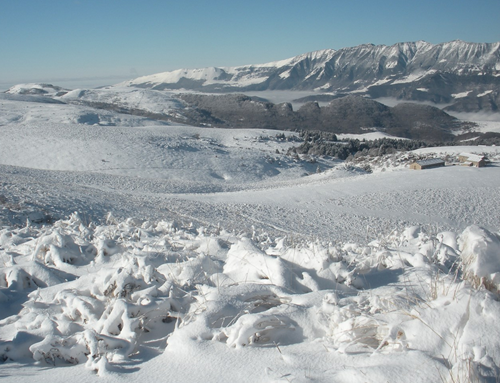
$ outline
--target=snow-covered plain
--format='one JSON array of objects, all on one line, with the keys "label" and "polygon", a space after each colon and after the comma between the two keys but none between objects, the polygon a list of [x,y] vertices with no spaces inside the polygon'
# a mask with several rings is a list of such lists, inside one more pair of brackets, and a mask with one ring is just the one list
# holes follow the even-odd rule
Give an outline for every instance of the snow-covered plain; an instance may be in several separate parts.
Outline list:
[{"label": "snow-covered plain", "polygon": [[[5,97],[0,100],[0,224],[0,357],[0,378],[10,382],[45,381],[97,381],[254,382],[434,382],[497,381],[500,376],[499,284],[500,172],[497,147],[432,148],[433,153],[488,152],[493,164],[481,169],[455,166],[415,172],[389,161],[371,175],[333,159],[285,156],[286,149],[295,144],[296,134],[285,131],[286,140],[275,131],[210,129],[168,124],[83,106],[35,102]],[[119,91],[100,92],[102,102],[109,102]],[[119,98],[133,104],[135,95],[129,90]],[[149,108],[162,107],[149,98]],[[94,119],[78,119],[92,112]]]}]

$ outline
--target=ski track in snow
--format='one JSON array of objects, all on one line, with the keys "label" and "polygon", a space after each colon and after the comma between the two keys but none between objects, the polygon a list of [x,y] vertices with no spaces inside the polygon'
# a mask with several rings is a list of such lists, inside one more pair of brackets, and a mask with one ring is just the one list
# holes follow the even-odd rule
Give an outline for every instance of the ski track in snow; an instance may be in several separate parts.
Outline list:
[{"label": "ski track in snow", "polygon": [[[124,219],[128,216],[158,219],[172,219],[187,223],[191,221],[207,225],[219,225],[241,231],[250,231],[253,225],[276,235],[288,233],[308,238],[344,238],[354,240],[369,240],[371,236],[409,225],[432,225],[444,230],[459,230],[470,224],[480,224],[492,230],[500,225],[500,208],[496,197],[500,191],[500,179],[497,168],[480,169],[479,171],[492,173],[485,185],[480,184],[478,170],[459,167],[432,170],[428,178],[435,178],[436,184],[422,185],[409,183],[404,190],[390,190],[383,181],[379,186],[369,178],[378,176],[352,176],[345,180],[325,179],[295,187],[266,188],[262,189],[214,193],[226,189],[215,185],[212,194],[167,194],[166,190],[181,190],[185,184],[166,181],[65,172],[49,172],[3,166],[3,196],[17,204],[33,205],[56,217],[63,217],[74,211],[83,211],[91,221],[101,219],[108,211]],[[403,183],[407,178],[414,177],[417,183],[420,175],[409,171],[400,171],[383,177],[387,183]],[[464,188],[461,177],[469,173],[472,182],[477,175],[477,186]],[[196,190],[207,190],[210,186],[195,183],[189,186]],[[446,184],[438,184],[448,177],[450,182]],[[354,194],[345,194],[346,190]]]}]

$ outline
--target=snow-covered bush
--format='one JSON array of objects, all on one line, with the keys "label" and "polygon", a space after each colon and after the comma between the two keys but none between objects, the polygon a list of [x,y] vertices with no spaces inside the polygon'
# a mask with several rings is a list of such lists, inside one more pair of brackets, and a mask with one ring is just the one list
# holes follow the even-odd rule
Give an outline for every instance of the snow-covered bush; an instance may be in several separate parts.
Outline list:
[{"label": "snow-covered bush", "polygon": [[500,237],[483,228],[474,225],[466,228],[459,238],[459,244],[461,251],[461,258],[463,274],[463,278],[469,281],[476,288],[482,285],[493,291],[498,291],[500,288]]}]

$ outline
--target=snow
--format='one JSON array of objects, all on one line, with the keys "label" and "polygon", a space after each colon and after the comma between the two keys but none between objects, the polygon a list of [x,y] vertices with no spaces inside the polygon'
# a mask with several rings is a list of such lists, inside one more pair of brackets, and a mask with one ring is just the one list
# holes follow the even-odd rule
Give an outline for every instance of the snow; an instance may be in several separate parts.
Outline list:
[{"label": "snow", "polygon": [[126,114],[119,114],[109,111],[96,109],[81,105],[68,105],[60,103],[49,103],[43,101],[53,99],[42,96],[12,96],[5,98],[0,96],[0,126],[6,126],[6,129],[12,129],[12,124],[27,124],[31,123],[35,124],[77,124],[83,126],[95,125],[98,126],[121,126],[132,127],[158,125],[165,125],[164,123]]},{"label": "snow", "polygon": [[396,80],[391,84],[398,84],[414,82],[423,78],[429,75],[436,73],[436,70],[429,70],[424,72],[422,71],[412,73],[402,79]]},{"label": "snow", "polygon": [[291,69],[287,70],[279,74],[279,77],[283,79],[289,78],[291,74]]},{"label": "snow", "polygon": [[[292,158],[284,154],[297,138],[296,133],[257,129],[231,130],[161,124],[142,118],[94,109],[77,102],[90,100],[132,107],[141,100],[148,111],[176,111],[170,93],[114,88],[99,91],[79,90],[59,98],[72,104],[51,104],[10,99],[0,99],[0,213],[0,335],[1,375],[10,382],[43,381],[170,381],[265,382],[288,381],[349,382],[381,381],[423,382],[493,380],[500,375],[498,278],[500,271],[498,147],[447,147],[420,149],[411,155],[457,155],[462,152],[487,153],[494,165],[479,169],[453,166],[415,172],[403,164],[394,167],[387,157],[382,170],[371,174],[333,159],[308,157]],[[92,112],[97,123],[79,123],[79,118]],[[380,138],[382,133],[372,132],[356,138]]]},{"label": "snow", "polygon": [[26,90],[33,89],[33,88],[38,89],[42,89],[42,87],[40,84],[32,83],[29,83],[25,84],[18,84],[8,89],[6,93],[15,94],[19,94]]},{"label": "snow", "polygon": [[465,278],[471,279],[473,284],[476,283],[490,285],[497,290],[500,289],[500,237],[484,229],[477,226],[469,226],[462,234],[459,239],[462,251],[461,256],[463,264]]},{"label": "snow", "polygon": [[458,146],[426,148],[418,149],[412,152],[419,154],[423,154],[436,153],[439,155],[451,154],[458,155],[462,153],[480,154],[484,153],[494,155],[498,155],[500,152],[500,148],[493,146],[486,146],[483,145],[479,146]]},{"label": "snow", "polygon": [[481,93],[476,96],[478,97],[482,97],[493,92],[493,90],[488,90],[486,91]]},{"label": "snow", "polygon": [[135,79],[118,85],[118,86],[127,85],[129,86],[134,84],[149,83],[155,84],[166,83],[177,83],[182,78],[187,78],[200,81],[215,81],[220,75],[224,73],[223,69],[212,67],[207,68],[193,69],[180,69],[168,72],[164,72],[152,75],[144,76]]},{"label": "snow", "polygon": [[[329,49],[325,49],[308,53],[283,60],[266,63],[233,67],[214,67],[190,69],[182,69],[145,76],[117,84],[118,87],[131,86],[139,84],[174,84],[183,78],[203,82],[204,86],[215,84],[223,84],[238,87],[244,87],[265,82],[269,78],[268,71],[271,68],[280,68],[288,66],[292,66],[301,61],[306,59],[320,62],[317,65],[317,69],[323,68],[325,62],[331,59],[336,51]],[[290,73],[288,69],[279,75],[282,78],[288,78]],[[225,74],[230,75],[231,80],[221,79]]]},{"label": "snow", "polygon": [[109,104],[129,109],[139,109],[160,114],[170,114],[181,108],[179,101],[175,97],[174,93],[170,92],[164,92],[146,89],[133,89],[125,87],[107,87],[105,88],[87,90],[77,89],[69,92],[57,99],[66,102],[79,102],[84,101],[88,102]]},{"label": "snow", "polygon": [[382,79],[375,82],[368,87],[368,88],[373,86],[382,85],[391,81],[391,79],[387,78],[383,79]]},{"label": "snow", "polygon": [[[117,87],[132,86],[138,84],[174,84],[178,82],[183,78],[203,82],[203,86],[214,84],[222,83],[239,87],[262,83],[268,79],[268,76],[261,76],[251,73],[252,66],[241,66],[243,67],[225,68],[227,67],[218,68],[214,67],[194,69],[181,69],[169,72],[165,72],[147,76],[143,76],[132,80],[117,84]],[[225,74],[230,74],[235,76],[235,80],[220,80],[220,77]],[[268,66],[261,66],[264,69]],[[271,66],[272,62],[268,65]],[[278,63],[276,65],[282,65]]]},{"label": "snow", "polygon": [[26,84],[18,84],[8,89],[5,93],[14,95],[21,94],[35,94],[39,93],[48,96],[55,96],[61,91],[67,91],[60,88],[59,89],[49,84],[28,83]]},{"label": "snow", "polygon": [[360,93],[364,93],[368,92],[369,88],[370,87],[363,87],[359,88],[355,90],[350,92],[352,94]]},{"label": "snow", "polygon": [[469,96],[467,95],[473,91],[466,91],[464,92],[453,94],[452,93],[452,97],[457,98],[463,98]]},{"label": "snow", "polygon": [[331,87],[331,84],[329,83],[327,83],[322,86],[318,87],[313,90],[317,91],[320,91],[325,90]]},{"label": "snow", "polygon": [[386,66],[387,69],[391,69],[396,67],[398,63],[397,61],[390,61],[388,62],[387,62],[385,66]]},{"label": "snow", "polygon": [[[175,227],[170,222],[130,220],[95,226],[86,224],[78,214],[47,228],[7,228],[2,231],[2,248],[16,255],[9,257],[15,264],[16,274],[9,265],[4,271],[8,277],[2,291],[8,301],[21,300],[25,308],[17,314],[5,313],[0,323],[2,355],[7,361],[4,371],[12,382],[24,381],[27,373],[57,382],[77,373],[80,379],[91,379],[96,373],[103,381],[115,382],[127,377],[136,380],[158,380],[167,372],[172,381],[214,380],[221,381],[272,381],[285,375],[289,378],[313,377],[319,381],[342,381],[350,374],[352,381],[364,381],[367,375],[378,382],[408,375],[414,381],[435,381],[445,374],[465,374],[464,365],[471,367],[474,374],[486,371],[498,362],[496,320],[500,305],[487,290],[478,290],[446,273],[458,259],[457,251],[498,255],[498,249],[478,250],[477,241],[492,234],[470,226],[461,235],[457,250],[444,242],[455,235],[448,232],[431,236],[415,228],[363,245],[315,242],[295,244],[285,237],[275,241],[269,238]],[[497,269],[500,261],[496,258],[487,260]],[[38,361],[40,368],[31,365],[30,359]]]},{"label": "snow", "polygon": [[468,161],[471,161],[478,162],[484,159],[484,157],[485,156],[481,155],[466,153],[460,153],[460,156],[467,157]]},{"label": "snow", "polygon": [[376,131],[374,132],[359,134],[347,134],[343,133],[341,134],[337,134],[337,138],[341,140],[344,139],[373,140],[385,138],[399,139],[403,139],[402,138],[396,137],[383,132]]}]

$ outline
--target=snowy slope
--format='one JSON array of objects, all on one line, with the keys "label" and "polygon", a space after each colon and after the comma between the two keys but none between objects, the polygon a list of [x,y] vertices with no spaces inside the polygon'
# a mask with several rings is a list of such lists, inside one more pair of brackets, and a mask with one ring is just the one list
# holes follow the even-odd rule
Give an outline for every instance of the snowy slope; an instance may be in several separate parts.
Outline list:
[{"label": "snowy slope", "polygon": [[132,86],[149,87],[161,89],[163,84],[179,84],[184,85],[184,80],[188,80],[194,83],[199,83],[204,86],[211,85],[221,85],[233,86],[237,88],[241,88],[264,83],[279,72],[279,77],[284,80],[288,78],[292,75],[292,71],[300,69],[312,73],[309,75],[317,74],[324,69],[325,63],[330,60],[335,52],[334,50],[322,50],[301,55],[284,60],[262,64],[234,67],[187,69],[182,69],[142,77],[122,83],[123,86]]},{"label": "snowy slope", "polygon": [[138,126],[165,125],[160,121],[152,120],[147,118],[134,116],[126,114],[119,114],[82,105],[68,105],[55,99],[44,97],[46,96],[26,96],[8,95],[4,98],[0,93],[0,126],[6,126],[12,124],[27,124],[31,123],[36,124],[75,124],[88,125],[111,126]]},{"label": "snowy slope", "polygon": [[85,102],[95,104],[100,104],[111,105],[114,107],[130,110],[136,109],[159,114],[174,115],[182,106],[172,93],[168,92],[160,92],[152,90],[110,87],[95,89],[78,89],[70,91],[57,99],[66,102]]},{"label": "snowy slope", "polygon": [[[500,312],[498,294],[500,266],[500,224],[498,147],[431,148],[442,155],[458,152],[487,152],[495,163],[487,168],[452,166],[417,172],[404,165],[369,174],[333,159],[289,158],[283,153],[294,144],[295,133],[271,131],[207,129],[176,125],[148,125],[147,119],[71,104],[51,104],[0,99],[1,116],[0,125],[0,354],[2,358],[0,377],[10,382],[45,381],[57,382],[98,380],[103,382],[168,380],[179,382],[276,382],[280,381],[365,382],[493,381],[500,376],[499,331],[496,322]],[[151,92],[120,92],[119,104],[132,105],[142,93],[150,110],[160,110]],[[100,116],[98,124],[81,124],[76,121],[88,109]],[[117,95],[111,89],[88,97],[112,104]],[[99,124],[106,115],[116,126]]]},{"label": "snowy slope", "polygon": [[68,90],[61,87],[50,85],[52,84],[32,83],[26,84],[19,84],[12,87],[8,89],[5,93],[15,95],[33,95],[56,96],[65,94]]}]

